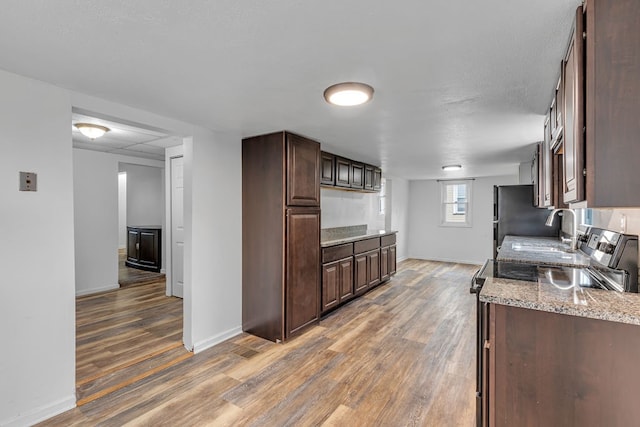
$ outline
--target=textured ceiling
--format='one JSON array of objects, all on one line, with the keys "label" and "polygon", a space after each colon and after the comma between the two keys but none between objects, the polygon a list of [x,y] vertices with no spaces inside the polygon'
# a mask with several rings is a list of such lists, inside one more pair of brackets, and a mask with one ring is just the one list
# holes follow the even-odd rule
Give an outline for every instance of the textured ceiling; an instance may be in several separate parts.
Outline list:
[{"label": "textured ceiling", "polygon": [[[5,0],[0,15],[0,68],[42,80],[59,86],[217,130],[238,132],[244,137],[286,128],[321,141],[324,149],[383,166],[388,174],[414,179],[443,177],[442,164],[461,163],[465,168],[452,176],[480,176],[514,172],[516,165],[532,156],[531,144],[542,139],[543,116],[547,108],[579,0],[473,0],[337,1],[229,0],[201,1],[141,0],[135,1]],[[376,89],[372,103],[350,109],[328,106],[321,96],[326,86],[343,81],[364,81]]]}]

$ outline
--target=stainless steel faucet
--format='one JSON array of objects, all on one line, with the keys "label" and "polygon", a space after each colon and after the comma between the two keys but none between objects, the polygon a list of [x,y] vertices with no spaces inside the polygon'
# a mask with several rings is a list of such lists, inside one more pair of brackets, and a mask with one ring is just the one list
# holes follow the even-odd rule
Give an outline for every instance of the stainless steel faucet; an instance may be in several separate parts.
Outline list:
[{"label": "stainless steel faucet", "polygon": [[[569,212],[573,215],[572,222],[572,229],[571,238],[567,239],[571,244],[571,250],[573,251],[577,250],[577,217],[575,211],[571,209],[562,208],[560,209],[553,209],[546,220],[545,225],[549,227],[553,225],[553,221],[556,213],[561,212]],[[562,240],[565,241],[565,239]]]}]

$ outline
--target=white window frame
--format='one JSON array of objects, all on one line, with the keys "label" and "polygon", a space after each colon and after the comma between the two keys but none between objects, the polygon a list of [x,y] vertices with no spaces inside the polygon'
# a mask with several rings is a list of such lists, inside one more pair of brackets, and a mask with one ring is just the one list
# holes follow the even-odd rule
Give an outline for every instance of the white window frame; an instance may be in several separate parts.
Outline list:
[{"label": "white window frame", "polygon": [[[459,180],[445,180],[439,181],[440,187],[440,227],[448,227],[467,228],[472,227],[472,212],[473,180],[469,179],[463,179]],[[452,204],[451,202],[447,202],[447,196],[446,191],[448,185],[466,185],[467,200],[465,208],[465,221],[461,222],[457,222],[447,221],[447,217],[446,214],[448,205]]]}]

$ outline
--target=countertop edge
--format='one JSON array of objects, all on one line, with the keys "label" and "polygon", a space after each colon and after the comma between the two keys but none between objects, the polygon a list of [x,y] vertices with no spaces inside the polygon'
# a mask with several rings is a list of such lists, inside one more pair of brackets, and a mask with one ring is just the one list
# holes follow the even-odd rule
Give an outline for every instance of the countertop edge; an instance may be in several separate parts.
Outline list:
[{"label": "countertop edge", "polygon": [[361,235],[342,238],[343,239],[338,239],[323,241],[321,241],[321,248],[323,248],[340,245],[341,244],[349,243],[370,238],[381,237],[389,235],[398,233],[398,231],[389,230],[391,231],[378,232],[376,233],[369,233]]}]

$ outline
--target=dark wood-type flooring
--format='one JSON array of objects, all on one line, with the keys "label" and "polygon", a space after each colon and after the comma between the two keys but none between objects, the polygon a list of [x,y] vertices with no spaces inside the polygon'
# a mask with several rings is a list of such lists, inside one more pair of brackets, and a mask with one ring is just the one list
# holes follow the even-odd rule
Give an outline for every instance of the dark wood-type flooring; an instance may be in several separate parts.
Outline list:
[{"label": "dark wood-type flooring", "polygon": [[133,268],[129,267],[125,265],[126,255],[126,249],[119,249],[119,263],[118,282],[121,287],[136,285],[160,281],[161,280],[165,280],[165,274]]},{"label": "dark wood-type flooring", "polygon": [[161,281],[123,288],[98,294],[76,298],[76,380],[78,405],[82,405],[119,389],[177,363],[192,355],[182,345],[182,299],[165,296],[165,281]]},{"label": "dark wood-type flooring", "polygon": [[43,425],[155,426],[160,425],[199,426],[203,425],[254,426],[471,426],[475,421],[475,296],[468,293],[469,281],[477,266],[410,260],[399,264],[398,274],[390,281],[338,310],[302,335],[283,344],[277,344],[246,334],[242,334],[101,398],[48,420]]}]

